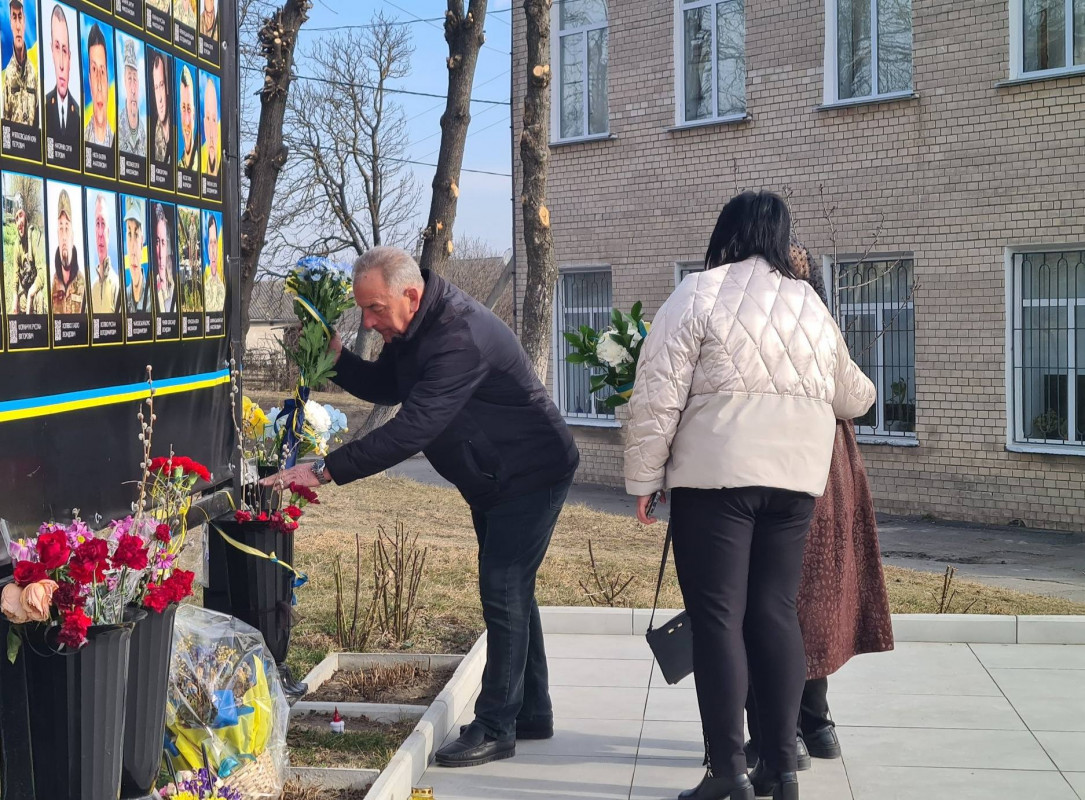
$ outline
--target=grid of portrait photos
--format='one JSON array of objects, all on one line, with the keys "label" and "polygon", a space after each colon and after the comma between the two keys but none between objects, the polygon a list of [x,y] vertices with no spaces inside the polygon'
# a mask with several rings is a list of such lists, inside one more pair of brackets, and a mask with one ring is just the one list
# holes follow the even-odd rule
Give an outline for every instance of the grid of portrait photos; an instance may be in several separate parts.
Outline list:
[{"label": "grid of portrait photos", "polygon": [[192,340],[225,337],[228,296],[224,254],[221,38],[218,0],[0,0],[0,193],[3,230],[0,353]]}]

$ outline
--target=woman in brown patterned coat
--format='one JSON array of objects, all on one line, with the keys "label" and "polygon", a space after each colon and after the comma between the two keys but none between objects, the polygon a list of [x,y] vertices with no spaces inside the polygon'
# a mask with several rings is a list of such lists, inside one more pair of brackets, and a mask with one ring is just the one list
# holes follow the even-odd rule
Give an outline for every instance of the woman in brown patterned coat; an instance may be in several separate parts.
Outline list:
[{"label": "woman in brown patterned coat", "polygon": [[[817,500],[804,551],[802,576],[797,603],[807,662],[807,681],[804,688],[798,725],[800,769],[809,768],[809,757],[839,758],[840,748],[827,703],[827,678],[855,655],[887,651],[893,648],[892,627],[880,553],[874,507],[868,480],[852,422],[838,422],[828,483],[824,495]],[[827,294],[820,270],[815,268],[809,253],[801,244],[793,243],[791,253],[798,274],[803,274],[827,305]],[[750,768],[756,763],[758,730],[756,707],[751,691],[747,709],[751,740],[745,749]]]}]

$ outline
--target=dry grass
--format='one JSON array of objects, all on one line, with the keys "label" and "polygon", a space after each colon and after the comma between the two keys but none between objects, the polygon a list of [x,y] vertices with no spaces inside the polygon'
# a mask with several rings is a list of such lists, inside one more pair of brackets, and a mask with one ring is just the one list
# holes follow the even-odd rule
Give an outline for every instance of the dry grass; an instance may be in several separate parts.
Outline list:
[{"label": "dry grass", "polygon": [[369,789],[350,789],[330,790],[312,785],[304,785],[301,781],[293,780],[285,784],[282,800],[362,800]]},{"label": "dry grass", "polygon": [[328,725],[332,718],[330,714],[307,714],[291,718],[287,739],[291,765],[297,767],[328,767],[362,769],[383,769],[416,725],[414,720],[391,723],[379,723],[363,718],[344,717],[346,728],[344,733],[333,733]]},{"label": "dry grass", "polygon": [[[409,531],[419,533],[419,545],[430,549],[419,595],[421,608],[415,637],[406,643],[372,640],[370,649],[402,649],[416,652],[465,653],[483,628],[477,589],[477,546],[468,508],[456,491],[396,478],[379,476],[343,487],[330,486],[321,491],[321,506],[310,507],[299,531],[295,550],[298,566],[310,576],[310,584],[299,592],[298,610],[302,618],[296,629],[289,661],[302,675],[335,645],[333,564],[338,553],[346,566],[353,563],[356,530],[360,530],[364,543],[375,538],[377,525],[391,526],[399,516]],[[665,530],[662,525],[643,527],[633,518],[600,513],[582,506],[566,506],[538,578],[537,595],[540,605],[590,605],[579,583],[590,578],[587,541],[591,539],[597,564],[601,572],[621,572],[635,576],[619,600],[623,606],[650,607]],[[1085,613],[1085,605],[1056,598],[1025,594],[966,581],[957,581],[958,603],[975,601],[971,613],[1016,614],[1058,614]],[[885,569],[893,612],[930,613],[937,611],[944,576],[889,567]],[[682,607],[672,565],[665,580],[660,602],[663,608]]]},{"label": "dry grass", "polygon": [[428,668],[408,663],[389,665],[379,665],[363,670],[348,670],[338,671],[315,691],[305,697],[306,701],[339,702],[366,702],[423,705],[429,705],[451,678],[455,667]]}]

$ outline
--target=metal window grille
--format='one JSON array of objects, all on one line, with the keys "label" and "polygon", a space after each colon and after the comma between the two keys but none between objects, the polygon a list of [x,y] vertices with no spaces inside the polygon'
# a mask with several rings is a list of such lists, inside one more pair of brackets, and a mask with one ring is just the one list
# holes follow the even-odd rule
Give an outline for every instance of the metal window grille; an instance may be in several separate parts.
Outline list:
[{"label": "metal window grille", "polygon": [[1085,251],[1016,253],[1013,257],[1013,302],[1012,317],[1013,385],[1012,412],[1016,443],[1077,447],[1085,446]]},{"label": "metal window grille", "polygon": [[865,416],[855,421],[858,435],[914,438],[916,429],[915,328],[912,297],[914,266],[912,259],[901,258],[838,264],[837,268],[838,318],[852,357],[877,388],[878,401]]},{"label": "metal window grille", "polygon": [[566,357],[571,351],[571,347],[561,334],[578,330],[584,324],[598,331],[608,327],[612,306],[611,274],[608,268],[600,270],[563,272],[559,278],[555,306],[556,347],[555,392],[559,408],[565,417],[573,419],[613,419],[614,411],[602,405],[607,393],[593,394],[590,390],[590,370],[583,365],[567,363]]}]

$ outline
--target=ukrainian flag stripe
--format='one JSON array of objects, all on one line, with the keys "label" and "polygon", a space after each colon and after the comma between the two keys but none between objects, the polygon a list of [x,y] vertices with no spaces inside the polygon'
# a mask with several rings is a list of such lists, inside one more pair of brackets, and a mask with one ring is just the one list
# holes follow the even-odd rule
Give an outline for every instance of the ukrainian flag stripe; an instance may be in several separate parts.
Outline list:
[{"label": "ukrainian flag stripe", "polygon": [[[107,405],[143,400],[150,396],[150,386],[145,382],[52,395],[0,402],[0,423],[45,416]],[[155,396],[185,393],[227,384],[230,380],[229,371],[225,369],[214,372],[153,381]]]}]

